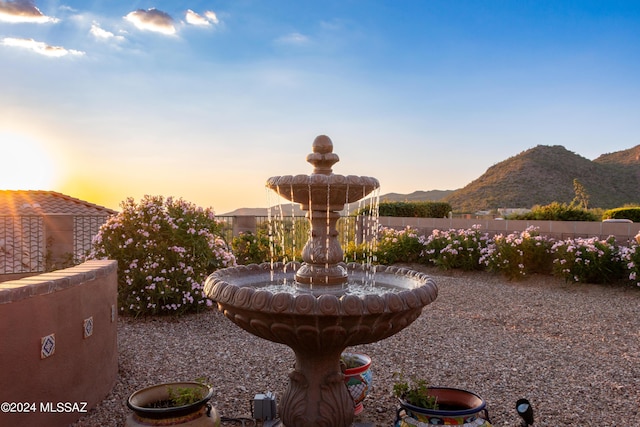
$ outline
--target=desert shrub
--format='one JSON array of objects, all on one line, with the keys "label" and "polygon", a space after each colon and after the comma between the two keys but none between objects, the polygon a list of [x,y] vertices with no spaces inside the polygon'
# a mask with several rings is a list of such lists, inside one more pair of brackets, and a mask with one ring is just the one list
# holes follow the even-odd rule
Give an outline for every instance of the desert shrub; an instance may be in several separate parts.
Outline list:
[{"label": "desert shrub", "polygon": [[532,210],[526,213],[509,215],[507,219],[520,220],[541,220],[564,221],[598,221],[600,220],[599,216],[592,212],[575,206],[562,203],[554,202],[550,204],[542,206],[534,206]]},{"label": "desert shrub", "polygon": [[640,207],[636,206],[632,206],[630,207],[623,207],[609,210],[605,211],[602,215],[602,219],[628,219],[634,222],[640,222]]},{"label": "desert shrub", "polygon": [[469,271],[474,270],[478,270],[484,268],[480,261],[483,249],[487,246],[490,240],[488,234],[481,232],[479,225],[475,225],[468,229],[451,229],[447,231],[435,230],[424,241],[424,247],[422,253],[423,260],[433,264],[444,269],[452,269],[457,268]]},{"label": "desert shrub", "polygon": [[254,264],[258,264],[272,259],[273,250],[268,237],[262,233],[254,234],[250,232],[245,232],[240,234],[232,239],[232,249],[237,263],[243,265]]},{"label": "desert shrub", "polygon": [[390,228],[382,227],[379,233],[377,245],[374,251],[374,262],[387,265],[399,262],[405,262],[409,263],[418,261],[423,248],[423,244],[415,229],[408,227],[402,230],[397,230]]},{"label": "desert shrub", "polygon": [[552,247],[553,261],[553,274],[562,277],[567,281],[608,284],[620,280],[624,273],[624,266],[617,243],[613,237],[604,240],[595,238],[571,238],[555,242]]},{"label": "desert shrub", "polygon": [[372,262],[373,252],[373,248],[371,243],[363,243],[357,244],[353,241],[349,241],[343,249],[344,253],[343,260],[348,263],[351,262],[368,263]]},{"label": "desert shrub", "polygon": [[519,279],[534,273],[550,274],[551,270],[553,257],[551,250],[553,241],[546,236],[541,236],[536,227],[528,227],[525,231],[512,233],[508,235],[495,235],[490,243],[484,248],[480,262],[486,266],[489,271],[499,272],[511,279]]},{"label": "desert shrub", "polygon": [[118,301],[121,313],[133,315],[180,314],[199,311],[211,304],[203,292],[204,281],[209,274],[219,268],[235,265],[235,259],[224,240],[218,236],[220,224],[216,221],[212,210],[198,207],[181,199],[168,198],[164,200],[161,196],[145,196],[138,205],[131,197],[121,204],[122,211],[108,220],[101,228],[94,240],[94,247],[90,257],[118,260]]},{"label": "desert shrub", "polygon": [[303,217],[297,217],[277,216],[268,223],[265,223],[257,232],[272,236],[272,248],[273,252],[271,256],[274,261],[290,262],[291,261],[302,261],[301,254],[305,244],[309,238],[310,228],[309,221]]}]

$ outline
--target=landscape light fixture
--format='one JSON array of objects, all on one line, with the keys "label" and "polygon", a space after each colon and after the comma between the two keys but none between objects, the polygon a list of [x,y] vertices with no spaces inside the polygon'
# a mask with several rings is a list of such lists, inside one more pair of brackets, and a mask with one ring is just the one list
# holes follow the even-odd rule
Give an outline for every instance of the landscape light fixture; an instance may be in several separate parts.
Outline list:
[{"label": "landscape light fixture", "polygon": [[517,412],[523,420],[521,426],[526,427],[530,426],[534,424],[534,419],[532,406],[528,400],[523,398],[524,399],[519,399],[516,403],[516,410]]}]

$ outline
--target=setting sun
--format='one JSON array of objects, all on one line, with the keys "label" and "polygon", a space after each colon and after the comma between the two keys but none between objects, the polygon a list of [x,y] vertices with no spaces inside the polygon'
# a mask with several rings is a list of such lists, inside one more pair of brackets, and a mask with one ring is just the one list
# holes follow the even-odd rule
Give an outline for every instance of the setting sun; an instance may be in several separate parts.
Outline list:
[{"label": "setting sun", "polygon": [[2,148],[2,164],[0,168],[0,189],[7,190],[52,190],[56,180],[56,166],[54,158],[45,145],[29,136],[8,132],[0,132],[0,140]]}]

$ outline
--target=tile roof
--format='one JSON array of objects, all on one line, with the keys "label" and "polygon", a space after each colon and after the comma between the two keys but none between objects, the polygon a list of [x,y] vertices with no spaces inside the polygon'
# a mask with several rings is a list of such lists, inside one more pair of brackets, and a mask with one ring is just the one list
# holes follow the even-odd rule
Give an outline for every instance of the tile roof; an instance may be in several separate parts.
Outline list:
[{"label": "tile roof", "polygon": [[57,192],[49,191],[13,190],[0,190],[0,215],[49,215],[56,214],[79,215],[103,215],[107,216],[117,213],[117,211],[74,198]]}]

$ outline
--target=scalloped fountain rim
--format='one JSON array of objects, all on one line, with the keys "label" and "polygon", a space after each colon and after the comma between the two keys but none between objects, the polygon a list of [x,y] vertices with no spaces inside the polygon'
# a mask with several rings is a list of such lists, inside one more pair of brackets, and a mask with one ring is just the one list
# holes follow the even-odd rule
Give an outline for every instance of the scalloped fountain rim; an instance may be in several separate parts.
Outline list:
[{"label": "scalloped fountain rim", "polygon": [[[306,205],[305,210],[342,210],[344,204],[351,203],[364,198],[370,193],[381,186],[376,178],[365,176],[330,174],[331,175],[318,174],[302,175],[287,175],[270,177],[266,183],[266,187],[275,191],[283,197],[288,200]],[[311,201],[310,195],[312,192],[320,194],[317,201],[309,208]],[[297,190],[302,192],[294,195],[289,192],[278,189],[290,187],[292,191]],[[327,207],[328,198],[331,200]],[[335,199],[336,195],[340,199]]]},{"label": "scalloped fountain rim", "polygon": [[330,174],[332,175],[314,174],[308,175],[302,174],[297,175],[286,175],[270,177],[267,181],[267,186],[275,188],[276,186],[283,185],[312,185],[316,184],[331,185],[337,184],[374,186],[377,188],[379,185],[379,181],[374,177],[351,175]]},{"label": "scalloped fountain rim", "polygon": [[[375,266],[375,284],[381,286],[406,288],[399,292],[391,292],[380,295],[370,294],[364,296],[302,293],[295,295],[284,292],[273,293],[255,286],[268,281],[276,281],[285,277],[293,282],[295,273],[300,263],[267,263],[227,268],[215,272],[206,279],[204,290],[208,297],[217,302],[264,313],[282,313],[286,314],[336,316],[344,315],[353,316],[401,312],[426,306],[437,298],[437,286],[432,278],[426,274],[405,268],[392,266]],[[351,263],[346,264],[349,277],[356,280],[369,272],[369,268],[361,264]]]}]

